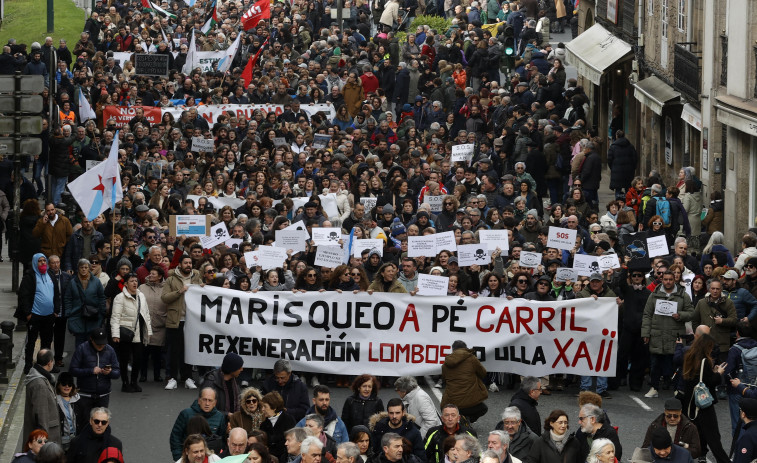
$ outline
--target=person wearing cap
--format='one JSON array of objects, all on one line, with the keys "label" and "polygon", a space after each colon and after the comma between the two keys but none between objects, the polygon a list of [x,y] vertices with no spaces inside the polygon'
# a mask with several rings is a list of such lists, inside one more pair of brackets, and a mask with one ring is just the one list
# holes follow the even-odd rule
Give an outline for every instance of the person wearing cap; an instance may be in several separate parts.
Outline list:
[{"label": "person wearing cap", "polygon": [[[694,311],[690,298],[683,287],[675,283],[675,275],[670,271],[665,271],[661,278],[661,284],[657,286],[647,300],[643,311],[641,334],[644,343],[648,345],[651,358],[651,366],[650,379],[651,387],[645,397],[657,397],[659,388],[661,384],[665,387],[669,387],[671,375],[673,374],[673,355],[675,351],[676,339],[681,335],[686,333],[685,322],[690,321]],[[668,301],[676,305],[675,312],[671,315],[663,315],[656,309],[658,301]]]},{"label": "person wearing cap", "polygon": [[739,286],[738,280],[739,276],[736,270],[730,269],[721,277],[723,284],[723,295],[732,301],[735,307],[738,320],[743,321],[750,321],[757,320],[757,299],[747,290]]},{"label": "person wearing cap", "polygon": [[655,428],[652,432],[649,438],[649,445],[650,455],[652,459],[652,463],[694,463],[692,455],[684,448],[679,445],[673,443],[673,439],[668,431],[663,428]]},{"label": "person wearing cap", "polygon": [[[728,298],[723,295],[723,282],[717,279],[713,279],[708,282],[708,296],[702,299],[698,302],[690,319],[692,326],[707,325],[710,329],[710,335],[714,338],[720,349],[720,359],[714,359],[714,361],[724,362],[730,345],[730,334],[732,329],[736,327],[737,320],[736,310],[733,302]],[[729,277],[735,280],[737,276],[733,270],[729,270],[723,278]]]},{"label": "person wearing cap", "polygon": [[[664,412],[652,421],[648,427],[642,445],[643,449],[652,445],[653,436],[661,430],[665,432],[672,440],[670,441],[688,451],[692,459],[697,459],[701,454],[701,449],[698,430],[692,421],[682,413],[682,403],[676,398],[671,398],[664,401]],[[654,447],[658,449],[661,447]]]},{"label": "person wearing cap", "polygon": [[532,291],[528,292],[524,295],[524,298],[529,300],[544,301],[555,301],[556,299],[552,294],[550,290],[552,289],[552,279],[547,275],[541,275],[536,281]]},{"label": "person wearing cap", "polygon": [[81,423],[77,423],[77,428],[81,430],[92,409],[98,407],[108,407],[111,390],[111,380],[119,378],[121,374],[119,361],[116,352],[107,342],[107,336],[103,328],[95,328],[89,334],[89,340],[77,346],[72,357],[69,370],[72,375],[77,378],[77,383],[79,390],[78,413]]},{"label": "person wearing cap", "polygon": [[[615,299],[616,295],[605,281],[602,274],[595,272],[590,275],[589,284],[577,294],[577,298],[584,298],[591,297],[596,300],[600,297],[605,298],[611,298]],[[608,377],[596,376],[596,393],[606,399],[612,398],[608,390]],[[580,390],[590,390],[592,383],[592,376],[581,376],[581,381]]]},{"label": "person wearing cap", "polygon": [[230,416],[235,413],[240,411],[241,407],[240,398],[240,388],[237,379],[243,370],[244,364],[242,357],[237,354],[229,351],[224,357],[220,368],[213,369],[205,374],[201,383],[201,388],[209,387],[215,389],[217,398],[216,409]]},{"label": "person wearing cap", "polygon": [[741,400],[739,416],[743,423],[742,430],[734,447],[735,450],[733,459],[733,463],[748,463],[754,460],[755,455],[757,455],[757,425],[753,424],[757,419],[757,399],[751,398],[747,398]]}]

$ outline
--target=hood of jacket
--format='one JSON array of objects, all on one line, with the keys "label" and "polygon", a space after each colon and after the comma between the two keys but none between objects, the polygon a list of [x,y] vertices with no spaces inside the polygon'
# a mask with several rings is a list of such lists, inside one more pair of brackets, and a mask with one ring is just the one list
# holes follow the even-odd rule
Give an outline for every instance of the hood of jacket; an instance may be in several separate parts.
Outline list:
[{"label": "hood of jacket", "polygon": [[[326,416],[323,416],[324,420],[324,425],[327,425],[338,418],[338,417],[333,407],[329,406]],[[315,413],[319,414],[315,409],[315,405],[311,405],[306,412],[306,415]]]},{"label": "hood of jacket", "polygon": [[517,400],[521,400],[534,406],[538,406],[538,402],[529,396],[526,392],[522,390],[518,390],[511,398],[511,402],[515,401],[517,398]]},{"label": "hood of jacket", "polygon": [[[370,417],[369,422],[368,428],[373,431],[378,423],[385,418],[388,419],[388,412],[384,411],[375,414]],[[415,416],[411,414],[406,414],[403,420],[403,428],[411,423],[415,424]]]},{"label": "hood of jacket", "polygon": [[35,364],[30,370],[26,376],[24,382],[25,386],[27,386],[33,381],[39,379],[43,379],[49,382],[52,387],[55,382],[53,375],[45,370],[39,365]]},{"label": "hood of jacket", "polygon": [[451,354],[446,357],[444,363],[446,366],[454,368],[458,366],[470,358],[475,356],[471,350],[466,348],[460,348],[462,349],[457,349]]},{"label": "hood of jacket", "polygon": [[713,200],[715,201],[711,201],[710,206],[715,212],[723,211],[724,209],[724,201],[722,200]]}]

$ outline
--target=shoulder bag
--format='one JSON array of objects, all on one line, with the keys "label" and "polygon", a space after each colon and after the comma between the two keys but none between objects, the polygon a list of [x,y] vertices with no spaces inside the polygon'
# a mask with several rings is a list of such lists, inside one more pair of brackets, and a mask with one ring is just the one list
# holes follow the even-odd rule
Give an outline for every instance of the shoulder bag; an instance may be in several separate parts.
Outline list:
[{"label": "shoulder bag", "polygon": [[713,405],[714,400],[707,386],[703,381],[703,373],[705,366],[706,358],[703,357],[700,372],[700,380],[693,390],[692,399],[696,407],[696,412],[691,419],[695,419],[700,409],[705,409]]},{"label": "shoulder bag", "polygon": [[[120,324],[119,329],[119,334],[120,342],[125,343],[132,343],[134,339],[135,335],[135,331]],[[141,308],[139,294],[138,292],[136,296],[137,302],[137,314],[135,324],[135,329],[139,319]]]},{"label": "shoulder bag", "polygon": [[81,311],[81,315],[83,319],[90,320],[96,320],[99,316],[100,311],[98,307],[93,305],[90,305],[85,302],[85,296],[82,288],[80,284],[76,286],[79,291],[82,303]]}]

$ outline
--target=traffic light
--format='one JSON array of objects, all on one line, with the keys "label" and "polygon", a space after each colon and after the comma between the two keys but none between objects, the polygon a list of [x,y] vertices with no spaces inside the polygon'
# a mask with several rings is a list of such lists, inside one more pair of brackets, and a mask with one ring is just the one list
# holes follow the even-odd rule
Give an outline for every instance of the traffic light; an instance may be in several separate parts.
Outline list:
[{"label": "traffic light", "polygon": [[507,25],[504,30],[504,35],[505,39],[504,42],[504,54],[509,57],[514,55],[515,51],[514,38],[514,32],[512,26]]}]

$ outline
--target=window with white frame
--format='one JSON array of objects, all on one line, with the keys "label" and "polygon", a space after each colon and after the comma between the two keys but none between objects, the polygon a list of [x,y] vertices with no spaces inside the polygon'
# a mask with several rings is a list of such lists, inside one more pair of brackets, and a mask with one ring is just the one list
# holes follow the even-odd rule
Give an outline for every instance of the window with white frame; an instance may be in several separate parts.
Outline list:
[{"label": "window with white frame", "polygon": [[647,3],[647,10],[648,16],[653,16],[654,12],[654,0],[648,0]]},{"label": "window with white frame", "polygon": [[661,7],[661,34],[662,38],[667,39],[668,37],[668,0],[662,0]]},{"label": "window with white frame", "polygon": [[684,32],[686,27],[686,8],[687,0],[678,0],[677,26],[679,31]]}]

